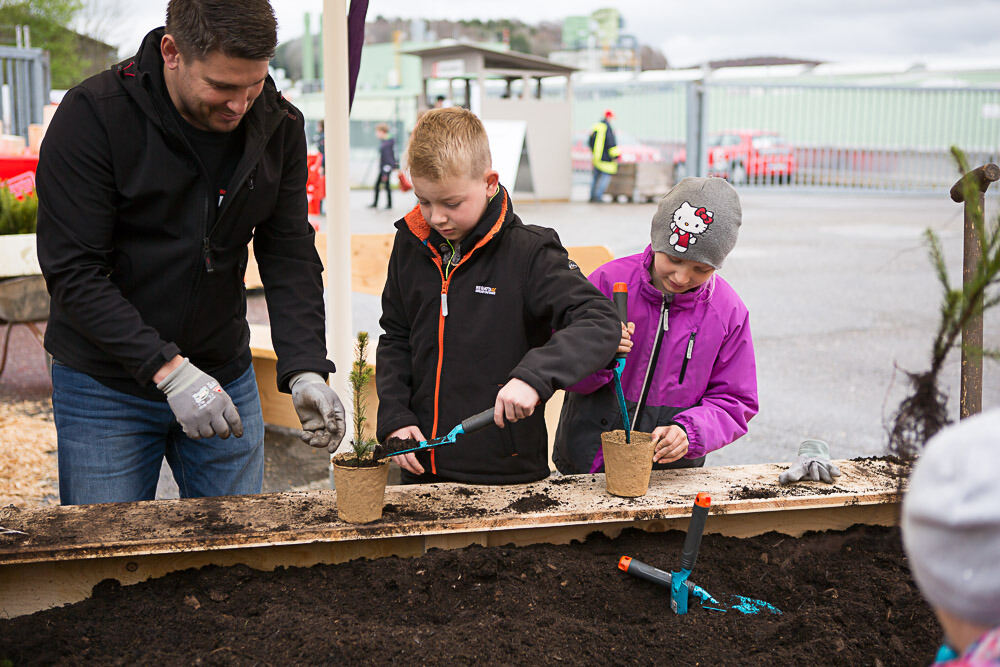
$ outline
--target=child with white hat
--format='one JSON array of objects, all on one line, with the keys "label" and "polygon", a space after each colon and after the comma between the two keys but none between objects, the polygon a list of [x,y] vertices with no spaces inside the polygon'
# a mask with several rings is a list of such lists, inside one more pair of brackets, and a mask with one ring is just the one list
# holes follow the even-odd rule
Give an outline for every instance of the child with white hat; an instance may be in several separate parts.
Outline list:
[{"label": "child with white hat", "polygon": [[912,573],[921,591],[936,613],[944,631],[946,642],[935,664],[954,666],[1000,665],[1000,485],[997,472],[1000,461],[1000,408],[972,417],[942,431],[928,442],[910,477],[902,513],[902,536]]}]

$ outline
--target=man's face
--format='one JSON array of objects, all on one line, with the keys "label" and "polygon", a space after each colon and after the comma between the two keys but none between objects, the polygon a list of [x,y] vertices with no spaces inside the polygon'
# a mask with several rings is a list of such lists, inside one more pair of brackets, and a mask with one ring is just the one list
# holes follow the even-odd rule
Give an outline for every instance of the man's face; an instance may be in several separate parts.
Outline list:
[{"label": "man's face", "polygon": [[453,177],[438,181],[414,175],[412,179],[414,190],[423,216],[430,226],[449,241],[460,241],[475,228],[486,209],[490,196],[496,192],[498,177],[497,172],[489,170],[481,178]]},{"label": "man's face", "polygon": [[216,132],[229,132],[235,130],[262,91],[268,70],[268,60],[252,60],[226,55],[220,51],[212,51],[203,58],[189,58],[180,53],[170,35],[165,35],[161,44],[165,67],[165,78],[171,99],[181,116],[193,126],[201,130]]}]

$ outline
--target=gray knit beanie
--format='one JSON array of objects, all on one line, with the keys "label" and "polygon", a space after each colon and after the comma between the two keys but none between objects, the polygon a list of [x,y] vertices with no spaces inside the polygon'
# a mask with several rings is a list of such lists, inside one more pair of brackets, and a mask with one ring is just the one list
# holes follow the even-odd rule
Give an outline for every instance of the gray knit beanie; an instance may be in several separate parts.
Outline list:
[{"label": "gray knit beanie", "polygon": [[935,607],[940,607],[966,621],[989,627],[1000,625],[1000,485],[997,474],[1000,463],[1000,408],[972,417],[942,431],[928,442],[911,475],[902,510],[902,529],[904,545],[913,575],[925,598]]},{"label": "gray knit beanie", "polygon": [[707,264],[717,269],[721,268],[724,260],[736,243],[742,215],[740,201],[734,188],[722,178],[689,177],[674,186],[660,201],[651,225],[651,246],[654,251]]}]

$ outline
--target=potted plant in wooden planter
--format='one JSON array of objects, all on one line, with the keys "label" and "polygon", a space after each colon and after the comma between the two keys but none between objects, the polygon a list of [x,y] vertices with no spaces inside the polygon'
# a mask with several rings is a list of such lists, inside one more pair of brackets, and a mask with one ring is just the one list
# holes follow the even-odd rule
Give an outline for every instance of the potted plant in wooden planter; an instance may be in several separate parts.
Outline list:
[{"label": "potted plant in wooden planter", "polygon": [[374,452],[377,441],[366,434],[365,429],[367,419],[364,393],[374,374],[374,369],[367,361],[368,344],[369,340],[367,332],[358,332],[355,350],[355,357],[349,377],[352,392],[353,410],[353,427],[352,450],[333,456],[334,485],[337,492],[337,507],[339,519],[352,523],[367,523],[380,519],[382,515],[384,492],[388,477],[389,458],[375,459]]},{"label": "potted plant in wooden planter", "polygon": [[605,467],[606,489],[612,495],[627,497],[643,496],[647,491],[651,474],[654,449],[651,433],[631,431],[627,443],[624,429],[602,433],[602,447]]},{"label": "potted plant in wooden planter", "polygon": [[0,278],[34,275],[41,273],[37,258],[35,230],[36,230],[38,201],[33,190],[16,196],[6,185],[0,188]]},{"label": "potted plant in wooden planter", "polygon": [[12,323],[41,321],[47,319],[49,311],[49,297],[37,258],[36,233],[38,201],[33,189],[16,194],[6,184],[0,187],[0,321]]}]

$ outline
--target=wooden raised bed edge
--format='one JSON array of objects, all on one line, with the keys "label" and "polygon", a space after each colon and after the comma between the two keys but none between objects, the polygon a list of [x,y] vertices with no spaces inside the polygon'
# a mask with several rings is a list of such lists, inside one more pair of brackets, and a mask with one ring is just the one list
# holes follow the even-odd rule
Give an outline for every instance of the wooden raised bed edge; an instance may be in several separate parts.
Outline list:
[{"label": "wooden raised bed edge", "polygon": [[855,524],[895,525],[899,513],[897,477],[890,463],[876,459],[837,462],[843,473],[834,485],[807,483],[781,487],[775,480],[786,464],[763,464],[654,472],[647,495],[633,500],[606,495],[603,475],[557,477],[532,484],[496,487],[443,484],[388,487],[384,520],[359,527],[337,520],[335,491],[321,491],[36,509],[0,508],[0,526],[29,533],[0,535],[0,616],[12,617],[88,598],[95,584],[112,577],[125,586],[187,568],[243,564],[261,570],[391,556],[418,556],[433,548],[452,549],[478,544],[485,546],[570,543],[598,530],[614,538],[628,526],[654,532],[686,528],[694,496],[701,490],[712,495],[712,510],[705,531],[742,538],[774,531],[796,536],[810,530],[841,530]]}]

